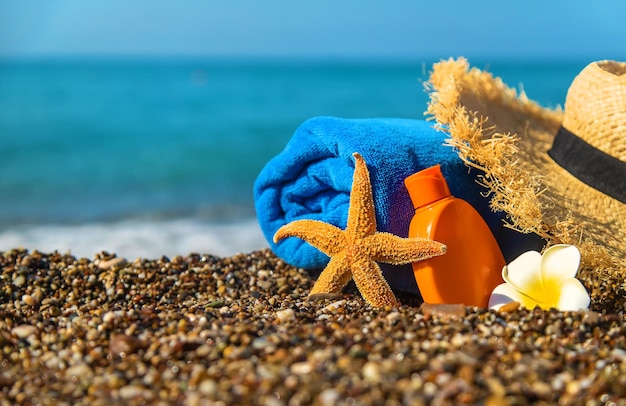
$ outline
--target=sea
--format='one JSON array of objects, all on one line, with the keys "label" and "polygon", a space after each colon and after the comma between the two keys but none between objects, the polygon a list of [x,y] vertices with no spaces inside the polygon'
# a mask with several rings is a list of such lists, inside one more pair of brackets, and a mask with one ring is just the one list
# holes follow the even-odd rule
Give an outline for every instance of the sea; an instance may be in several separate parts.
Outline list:
[{"label": "sea", "polygon": [[[256,220],[252,190],[254,181],[265,164],[282,150],[297,127],[306,119],[320,115],[348,118],[392,117],[423,119],[429,97],[423,85],[435,60],[336,60],[151,58],[147,59],[120,58],[100,59],[40,59],[0,60],[0,251],[19,247],[46,252],[57,251],[90,258],[102,250],[132,259],[203,253],[224,256],[268,247]],[[528,97],[547,107],[562,106],[571,80],[590,60],[541,61],[495,60],[470,61],[471,65],[492,72],[510,86],[525,90]]]}]

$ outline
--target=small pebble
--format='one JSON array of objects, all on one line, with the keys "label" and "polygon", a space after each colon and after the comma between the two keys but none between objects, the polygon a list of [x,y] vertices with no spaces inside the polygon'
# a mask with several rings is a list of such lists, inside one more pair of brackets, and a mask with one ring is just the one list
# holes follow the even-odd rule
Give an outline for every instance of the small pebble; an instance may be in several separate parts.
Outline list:
[{"label": "small pebble", "polygon": [[6,374],[0,374],[0,389],[2,389],[4,387],[8,387],[13,386],[14,382],[15,384],[15,380],[13,377],[5,375]]},{"label": "small pebble", "polygon": [[98,268],[102,270],[107,270],[113,267],[119,267],[125,265],[127,262],[125,258],[119,257],[115,257],[108,260],[100,261],[98,265]]},{"label": "small pebble", "polygon": [[380,381],[382,377],[380,366],[376,363],[372,362],[368,362],[363,366],[362,373],[364,378],[369,381],[374,383]]},{"label": "small pebble", "polygon": [[79,363],[81,364],[74,365],[68,368],[64,373],[71,379],[77,379],[87,381],[93,376],[93,371],[88,365],[84,363]]},{"label": "small pebble", "polygon": [[321,310],[322,313],[335,313],[345,305],[347,301],[345,299],[343,300],[339,300],[327,305],[323,308]]},{"label": "small pebble", "polygon": [[32,335],[37,331],[37,327],[30,325],[21,325],[14,327],[11,331],[11,333],[21,339],[23,339],[27,338]]},{"label": "small pebble", "polygon": [[499,312],[504,313],[511,313],[516,311],[520,308],[521,304],[518,302],[513,301],[505,304],[501,306],[498,310]]},{"label": "small pebble", "polygon": [[32,257],[29,255],[25,255],[20,262],[20,265],[23,267],[29,267],[32,265],[33,261]]},{"label": "small pebble", "polygon": [[297,375],[303,375],[311,373],[313,371],[313,367],[310,363],[306,362],[298,362],[293,364],[292,364],[290,368],[291,372]]},{"label": "small pebble", "polygon": [[14,278],[13,279],[12,284],[17,287],[21,287],[25,285],[26,281],[26,279],[23,275],[19,275]]},{"label": "small pebble", "polygon": [[134,385],[129,385],[123,387],[119,389],[119,394],[122,399],[128,401],[137,399],[141,398],[145,401],[153,400],[154,396],[150,391],[140,386]]},{"label": "small pebble", "polygon": [[341,394],[337,390],[333,389],[325,389],[319,394],[318,399],[322,406],[332,406],[337,404],[341,398]]},{"label": "small pebble", "polygon": [[37,299],[31,295],[26,294],[22,296],[22,302],[29,306],[36,306],[38,303]]},{"label": "small pebble", "polygon": [[281,323],[286,323],[292,321],[296,319],[296,317],[295,313],[293,309],[283,309],[285,310],[280,310],[276,312],[276,316],[277,320]]},{"label": "small pebble", "polygon": [[109,350],[110,354],[121,357],[124,357],[133,353],[140,349],[145,347],[146,343],[139,339],[139,338],[122,334],[117,334],[111,338],[109,346]]},{"label": "small pebble", "polygon": [[467,313],[465,305],[459,304],[435,304],[423,303],[420,307],[420,311],[425,315],[433,315],[445,317],[465,317]]}]

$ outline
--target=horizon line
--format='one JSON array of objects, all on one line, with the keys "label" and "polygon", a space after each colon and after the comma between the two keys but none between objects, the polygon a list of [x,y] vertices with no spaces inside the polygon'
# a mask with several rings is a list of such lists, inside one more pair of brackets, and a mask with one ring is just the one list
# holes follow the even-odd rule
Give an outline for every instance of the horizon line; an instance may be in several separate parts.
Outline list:
[{"label": "horizon line", "polygon": [[[431,63],[451,59],[466,58],[471,64],[475,62],[486,63],[510,62],[533,63],[571,63],[590,62],[605,59],[614,59],[610,57],[600,57],[593,55],[560,56],[556,55],[534,55],[530,56],[516,55],[478,54],[418,55],[414,56],[404,55],[309,55],[259,54],[128,54],[98,54],[70,53],[58,54],[54,53],[40,54],[0,54],[0,62],[117,62],[172,62],[183,61],[252,62],[303,62],[326,63],[357,63],[361,62],[374,63]],[[626,60],[625,56],[620,60]]]}]

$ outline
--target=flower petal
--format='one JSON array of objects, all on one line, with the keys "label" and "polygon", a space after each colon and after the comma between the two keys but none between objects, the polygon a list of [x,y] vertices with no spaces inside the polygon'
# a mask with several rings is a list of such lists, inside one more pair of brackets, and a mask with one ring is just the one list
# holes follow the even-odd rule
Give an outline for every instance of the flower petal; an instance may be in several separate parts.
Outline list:
[{"label": "flower petal", "polygon": [[488,306],[490,309],[497,310],[503,305],[512,302],[519,302],[523,306],[530,309],[534,308],[538,303],[518,291],[509,283],[504,283],[497,286],[494,289],[489,299]]},{"label": "flower petal", "polygon": [[576,276],[580,262],[580,252],[575,246],[564,244],[559,244],[550,247],[545,251],[541,259],[541,272],[544,279],[563,281]]},{"label": "flower petal", "polygon": [[539,291],[543,290],[542,280],[540,272],[541,254],[536,251],[527,251],[516,258],[509,264],[503,268],[502,275],[503,279],[514,287],[519,291],[531,296],[534,291]]},{"label": "flower petal", "polygon": [[574,278],[569,278],[563,282],[557,307],[561,311],[588,309],[590,302],[590,298],[588,293],[580,281]]},{"label": "flower petal", "polygon": [[514,297],[520,294],[513,288],[513,286],[507,283],[503,283],[495,287],[490,296],[488,303],[488,307],[491,309],[496,310],[505,304],[515,301]]}]

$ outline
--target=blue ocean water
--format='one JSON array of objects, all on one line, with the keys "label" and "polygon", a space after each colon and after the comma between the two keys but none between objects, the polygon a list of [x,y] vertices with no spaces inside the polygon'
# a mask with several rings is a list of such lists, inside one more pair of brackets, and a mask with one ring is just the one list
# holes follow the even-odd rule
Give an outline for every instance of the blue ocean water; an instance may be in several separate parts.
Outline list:
[{"label": "blue ocean water", "polygon": [[[255,224],[251,185],[264,164],[282,149],[298,125],[311,116],[328,115],[343,117],[401,117],[422,119],[428,98],[423,85],[433,61],[391,62],[372,61],[204,60],[56,60],[0,61],[0,250],[19,246],[44,250],[71,250],[74,254],[88,256],[105,248],[131,257],[185,254],[194,251],[228,254],[266,246]],[[492,72],[512,87],[522,86],[529,97],[552,108],[563,103],[569,83],[588,61],[563,62],[471,61],[472,65]]]}]

